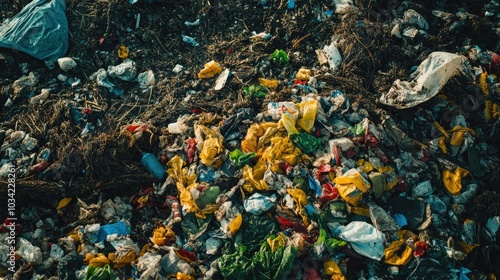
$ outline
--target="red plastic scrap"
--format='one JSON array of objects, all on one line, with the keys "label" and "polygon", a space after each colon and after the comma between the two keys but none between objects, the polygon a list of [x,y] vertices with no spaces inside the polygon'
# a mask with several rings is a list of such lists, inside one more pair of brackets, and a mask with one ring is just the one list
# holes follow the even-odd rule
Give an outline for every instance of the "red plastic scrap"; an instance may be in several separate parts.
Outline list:
[{"label": "red plastic scrap", "polygon": [[328,182],[327,182],[322,185],[322,193],[320,198],[320,202],[323,204],[337,199],[339,195],[338,189],[335,186]]},{"label": "red plastic scrap", "polygon": [[302,80],[296,79],[293,83],[293,85],[306,85],[308,81],[309,80]]},{"label": "red plastic scrap", "polygon": [[295,222],[285,218],[278,216],[275,217],[277,218],[282,230],[286,230],[290,228],[297,232],[301,234],[307,234],[307,228],[302,224],[298,222]]},{"label": "red plastic scrap", "polygon": [[183,258],[192,261],[196,261],[198,260],[195,253],[192,252],[184,249],[180,249],[179,251],[178,249],[178,254]]},{"label": "red plastic scrap", "polygon": [[429,248],[429,247],[425,242],[421,241],[416,241],[414,245],[414,250],[413,255],[416,257],[420,257],[424,255],[427,250],[428,252]]},{"label": "red plastic scrap", "polygon": [[493,74],[498,75],[500,74],[500,55],[493,53],[492,55],[492,59],[489,66],[489,72]]},{"label": "red plastic scrap", "polygon": [[44,161],[45,162],[41,162],[33,166],[32,165],[31,171],[32,169],[33,174],[37,174],[44,171],[46,169],[51,165],[51,163]]},{"label": "red plastic scrap", "polygon": [[196,140],[193,138],[189,138],[187,139],[186,152],[189,164],[191,164],[194,160],[194,158],[196,150]]},{"label": "red plastic scrap", "polygon": [[140,132],[138,131],[143,131],[149,129],[149,125],[147,124],[141,124],[139,125],[129,125],[125,128],[129,131],[133,133]]}]

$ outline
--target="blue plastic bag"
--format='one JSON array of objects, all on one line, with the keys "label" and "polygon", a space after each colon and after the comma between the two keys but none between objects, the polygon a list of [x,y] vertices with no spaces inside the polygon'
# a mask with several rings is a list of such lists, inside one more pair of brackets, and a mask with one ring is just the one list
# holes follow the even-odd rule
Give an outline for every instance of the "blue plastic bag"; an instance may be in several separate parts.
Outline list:
[{"label": "blue plastic bag", "polygon": [[130,233],[130,229],[125,222],[121,221],[112,224],[108,224],[100,227],[100,229],[98,235],[98,242],[100,242],[106,240],[108,235],[115,234],[119,236],[125,236],[129,234]]},{"label": "blue plastic bag", "polygon": [[55,61],[64,56],[68,49],[68,25],[65,11],[66,5],[64,0],[34,0],[24,7],[17,15],[6,21],[0,27],[0,47],[18,50],[26,53],[38,59],[43,60]]}]

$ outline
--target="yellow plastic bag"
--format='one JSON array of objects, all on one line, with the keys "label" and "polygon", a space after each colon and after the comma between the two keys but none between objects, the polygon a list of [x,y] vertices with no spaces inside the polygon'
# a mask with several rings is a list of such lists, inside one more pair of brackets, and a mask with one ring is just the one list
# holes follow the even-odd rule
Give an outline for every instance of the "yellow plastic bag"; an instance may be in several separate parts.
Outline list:
[{"label": "yellow plastic bag", "polygon": [[267,88],[271,89],[275,89],[277,88],[279,84],[278,80],[274,79],[272,80],[261,78],[258,79],[258,80],[260,84],[261,85]]},{"label": "yellow plastic bag", "polygon": [[311,133],[313,128],[318,109],[319,103],[318,101],[313,99],[308,101],[302,102],[296,105],[300,113],[300,117],[297,122],[297,126],[302,129],[308,133]]},{"label": "yellow plastic bag", "polygon": [[283,126],[289,134],[297,134],[299,133],[296,127],[296,121],[292,115],[287,112],[283,112],[282,117],[278,124],[279,127]]},{"label": "yellow plastic bag", "polygon": [[308,81],[310,77],[311,71],[310,69],[302,68],[297,72],[296,77],[296,78],[302,81]]},{"label": "yellow plastic bag", "polygon": [[401,256],[398,256],[396,253],[400,251],[400,249],[404,244],[405,246],[405,241],[401,239],[393,242],[384,250],[385,262],[390,265],[406,265],[411,260],[412,256],[413,250],[410,246],[406,246],[405,250],[401,253]]},{"label": "yellow plastic bag", "polygon": [[198,74],[198,78],[201,79],[211,78],[218,74],[220,74],[222,71],[221,65],[220,67],[219,64],[213,60],[204,65],[205,68],[201,70]]},{"label": "yellow plastic bag", "polygon": [[[132,251],[129,251],[125,254],[121,255],[118,259],[114,259],[113,262],[114,263],[113,268],[115,269],[119,269],[127,265],[128,265],[137,258],[135,251],[131,250]],[[110,258],[112,257],[108,256],[109,259],[112,259]]]},{"label": "yellow plastic bag", "polygon": [[446,168],[444,168],[442,174],[442,178],[445,188],[453,195],[457,195],[460,193],[462,186],[461,180],[469,174],[469,171],[464,169],[460,167],[458,167],[453,171],[452,171]]},{"label": "yellow plastic bag", "polygon": [[287,243],[288,238],[285,236],[283,232],[280,232],[278,236],[275,238],[273,239],[269,238],[271,237],[267,238],[267,243],[268,243],[270,247],[272,252],[276,252],[280,247],[285,247],[285,246]]},{"label": "yellow plastic bag", "polygon": [[180,156],[176,155],[167,163],[168,168],[167,173],[170,177],[176,184],[177,189],[179,193],[180,204],[184,207],[186,207],[187,213],[199,211],[198,207],[194,201],[190,192],[188,188],[190,186],[194,186],[196,178],[197,178],[196,174],[189,174],[189,170],[187,167],[183,167],[185,163]]},{"label": "yellow plastic bag", "polygon": [[438,138],[439,140],[438,144],[443,154],[447,154],[448,152],[446,144],[446,138],[443,136]]},{"label": "yellow plastic bag", "polygon": [[195,280],[195,278],[193,276],[185,274],[181,272],[177,272],[176,276],[176,280]]},{"label": "yellow plastic bag", "polygon": [[[271,145],[265,149],[262,153],[261,158],[266,162],[270,164],[279,164],[279,160],[283,160],[292,165],[297,164],[299,159],[302,154],[301,150],[294,145],[292,141],[289,137],[274,137],[270,139]],[[274,167],[270,169],[275,173]]]},{"label": "yellow plastic bag", "polygon": [[381,173],[385,174],[387,173],[390,175],[387,177],[391,178],[390,180],[386,180],[386,184],[387,183],[384,191],[388,191],[393,189],[397,184],[399,180],[398,181],[398,176],[394,169],[390,166],[386,166],[382,167],[378,167],[377,170]]},{"label": "yellow plastic bag", "polygon": [[269,139],[269,136],[276,134],[277,123],[266,122],[261,124],[255,123],[250,126],[244,139],[241,144],[242,151],[245,153],[255,152],[259,149],[263,147],[265,143],[267,143]]},{"label": "yellow plastic bag", "polygon": [[207,139],[204,142],[203,148],[200,154],[200,162],[207,166],[211,166],[216,156],[221,153],[224,149],[221,141],[209,135]]},{"label": "yellow plastic bag", "polygon": [[480,74],[479,79],[479,83],[481,90],[482,91],[484,96],[488,96],[489,94],[489,92],[487,82],[488,73],[485,71],[484,71]]},{"label": "yellow plastic bag", "polygon": [[304,191],[300,189],[286,189],[289,195],[290,194],[291,195],[297,207],[296,213],[302,217],[303,223],[307,226],[309,225],[309,221],[306,214],[304,210],[304,207],[308,204],[307,197]]},{"label": "yellow plastic bag", "polygon": [[371,188],[370,184],[366,181],[356,169],[352,169],[345,172],[343,176],[335,178],[334,181],[337,185],[338,190],[340,195],[344,200],[350,204],[355,206],[359,206],[362,198],[362,194],[366,192]]},{"label": "yellow plastic bag", "polygon": [[331,279],[336,280],[345,280],[345,278],[337,263],[333,260],[331,259],[327,259],[329,260],[324,261],[324,266],[325,274],[329,276],[332,276]]},{"label": "yellow plastic bag", "polygon": [[237,233],[241,226],[242,222],[242,216],[240,212],[230,223],[228,227],[229,227],[229,231],[231,235],[232,236],[233,236]]},{"label": "yellow plastic bag", "polygon": [[[111,262],[104,254],[100,253],[97,255],[90,259],[88,264],[89,266],[102,267],[106,265],[106,264],[110,264]],[[87,257],[86,255],[86,259],[87,261]]]},{"label": "yellow plastic bag", "polygon": [[215,166],[214,159],[224,150],[223,143],[224,139],[222,135],[220,134],[218,130],[213,130],[203,125],[196,125],[195,128],[197,136],[197,142],[202,146],[200,154],[200,160],[204,165],[209,166]]},{"label": "yellow plastic bag", "polygon": [[263,172],[258,172],[262,174],[254,174],[253,168],[247,165],[246,164],[243,168],[243,178],[245,181],[242,186],[242,187],[246,192],[251,193],[255,192],[257,190],[269,190],[267,183],[263,180]]},{"label": "yellow plastic bag", "polygon": [[365,161],[364,159],[360,159],[356,162],[357,166],[358,166],[362,168],[364,172],[368,173],[372,171],[373,171],[374,167],[373,166],[369,161]]},{"label": "yellow plastic bag", "polygon": [[174,232],[170,227],[164,226],[158,226],[153,232],[153,236],[151,240],[156,246],[170,245],[175,242],[175,237],[176,237]]},{"label": "yellow plastic bag", "polygon": [[472,135],[475,135],[475,131],[466,127],[456,126],[451,130],[447,132],[452,133],[452,135],[450,141],[450,145],[455,146],[460,146],[463,144],[465,133],[468,133]]}]

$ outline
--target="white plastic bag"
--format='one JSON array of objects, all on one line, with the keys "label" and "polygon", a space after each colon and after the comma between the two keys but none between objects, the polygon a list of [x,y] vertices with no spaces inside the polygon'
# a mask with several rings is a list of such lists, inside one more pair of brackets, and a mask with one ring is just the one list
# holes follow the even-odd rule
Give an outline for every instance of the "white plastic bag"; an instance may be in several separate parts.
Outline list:
[{"label": "white plastic bag", "polygon": [[131,81],[136,77],[137,73],[136,65],[134,61],[129,59],[127,59],[120,64],[116,66],[108,66],[108,70],[107,72],[110,77],[117,77],[125,81]]},{"label": "white plastic bag", "polygon": [[159,273],[161,268],[160,265],[160,261],[162,257],[161,255],[157,254],[153,254],[149,252],[147,252],[142,256],[138,259],[137,268],[138,270],[141,274],[140,279],[156,279],[157,274]]},{"label": "white plastic bag", "polygon": [[30,263],[34,263],[36,265],[40,265],[43,261],[43,257],[42,252],[40,248],[32,245],[29,241],[25,239],[20,237],[17,241],[16,246],[19,249],[15,252],[19,255],[25,260]]},{"label": "white plastic bag", "polygon": [[244,200],[244,207],[246,211],[253,214],[254,215],[258,215],[271,209],[276,202],[277,198],[275,194],[274,194],[270,196],[266,196],[259,193],[256,193]]},{"label": "white plastic bag", "polygon": [[380,261],[384,255],[384,249],[385,237],[383,233],[378,230],[373,226],[365,222],[354,221],[345,226],[339,227],[340,233],[339,237],[344,240],[350,243],[354,250],[361,255],[375,260]]},{"label": "white plastic bag", "polygon": [[426,101],[437,95],[442,88],[448,81],[455,71],[466,58],[463,56],[445,52],[433,52],[423,61],[412,75],[410,81],[401,81],[398,79],[394,82],[388,93],[384,94],[380,97],[380,103],[400,109],[413,107]]}]

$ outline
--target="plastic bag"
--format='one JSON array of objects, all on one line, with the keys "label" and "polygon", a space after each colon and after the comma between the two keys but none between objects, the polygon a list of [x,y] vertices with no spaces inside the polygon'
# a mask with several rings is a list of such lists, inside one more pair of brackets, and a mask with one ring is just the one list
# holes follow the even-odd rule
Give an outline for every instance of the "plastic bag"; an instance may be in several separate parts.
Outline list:
[{"label": "plastic bag", "polygon": [[17,239],[16,245],[17,249],[16,253],[20,256],[26,261],[30,263],[34,263],[36,265],[40,265],[43,261],[43,257],[42,252],[40,248],[32,245],[29,241],[21,237]]},{"label": "plastic bag", "polygon": [[372,222],[373,225],[379,230],[383,232],[388,231],[397,231],[400,227],[392,217],[381,207],[373,203],[370,203],[369,206],[370,214],[370,218]]},{"label": "plastic bag", "polygon": [[462,184],[461,180],[469,174],[469,171],[466,170],[458,166],[455,170],[451,170],[445,167],[444,166],[442,173],[442,178],[445,188],[453,195],[459,195],[462,188]]},{"label": "plastic bag", "polygon": [[125,236],[129,234],[130,233],[130,229],[128,225],[124,222],[123,221],[119,221],[117,222],[112,224],[108,224],[100,227],[100,228],[97,241],[100,242],[106,240],[109,235],[116,234],[119,236]]},{"label": "plastic bag", "polygon": [[327,259],[323,264],[326,275],[332,276],[332,279],[339,280],[344,280],[345,278],[338,265],[334,260],[330,259]]},{"label": "plastic bag", "polygon": [[311,74],[311,70],[310,69],[302,68],[297,72],[296,77],[298,80],[307,81],[309,80]]},{"label": "plastic bag", "polygon": [[325,45],[322,50],[317,50],[316,52],[319,56],[324,55],[326,59],[325,59],[329,65],[331,70],[334,71],[338,71],[340,66],[342,62],[342,57],[339,51],[338,47],[338,43],[336,39],[333,39],[330,45]]},{"label": "plastic bag", "polygon": [[153,254],[149,252],[147,252],[142,256],[138,259],[137,268],[139,272],[142,272],[140,278],[141,279],[155,279],[155,276],[159,273],[161,269],[160,265],[160,261],[162,258],[162,256],[158,254]]},{"label": "plastic bag", "polygon": [[214,160],[220,153],[224,151],[223,143],[224,139],[222,135],[217,130],[213,130],[207,127],[202,125],[198,125],[195,130],[202,134],[203,141],[197,141],[198,143],[202,143],[202,146],[200,154],[200,160],[204,165],[209,166],[213,166],[216,164]]},{"label": "plastic bag", "polygon": [[385,239],[384,234],[379,231],[371,225],[365,222],[354,221],[345,226],[340,226],[340,233],[339,237],[346,241],[350,243],[355,251],[361,255],[375,260],[380,261],[384,255],[384,245]]},{"label": "plastic bag", "polygon": [[261,78],[258,79],[258,80],[260,84],[261,85],[269,89],[275,89],[277,88],[279,84],[278,80],[274,79],[273,80]]},{"label": "plastic bag", "polygon": [[151,240],[154,244],[159,246],[170,245],[174,243],[176,237],[174,232],[170,227],[166,226],[158,226],[153,232],[153,237],[151,237]]},{"label": "plastic bag", "polygon": [[302,133],[295,134],[291,134],[290,137],[294,143],[298,146],[302,152],[307,153],[311,153],[322,147],[323,143],[322,138],[318,138],[312,135],[305,133],[300,132]]},{"label": "plastic bag", "polygon": [[204,65],[204,69],[201,70],[198,74],[198,78],[201,79],[211,78],[218,74],[222,73],[222,69],[218,63],[213,60]]},{"label": "plastic bag", "polygon": [[255,152],[247,153],[246,154],[239,150],[240,149],[235,149],[234,151],[230,152],[230,155],[229,155],[231,162],[235,165],[239,167],[246,165],[251,159],[255,157],[256,153]]},{"label": "plastic bag", "polygon": [[108,66],[108,68],[107,72],[110,77],[117,77],[125,81],[132,81],[137,75],[137,71],[135,62],[129,59],[126,59],[120,64],[116,66]]},{"label": "plastic bag", "polygon": [[196,174],[190,174],[188,167],[183,167],[185,163],[180,156],[176,155],[167,163],[168,168],[167,172],[169,176],[176,184],[177,189],[180,193],[179,198],[181,205],[185,208],[187,212],[194,212],[199,210],[193,199],[192,195],[187,188],[195,183],[196,179]]},{"label": "plastic bag", "polygon": [[289,60],[287,53],[283,50],[280,50],[276,49],[271,56],[271,61],[274,63],[283,65],[287,63]]},{"label": "plastic bag", "polygon": [[312,99],[312,100],[307,101],[296,104],[296,106],[299,111],[301,117],[297,120],[297,126],[302,129],[308,133],[311,133],[313,127],[315,122],[316,115],[318,110],[319,102],[316,100]]},{"label": "plastic bag", "polygon": [[266,196],[259,193],[255,193],[244,201],[244,207],[246,211],[253,214],[254,215],[258,215],[271,209],[275,204],[277,199],[276,194],[274,194],[270,196]]},{"label": "plastic bag", "polygon": [[22,51],[40,60],[48,60],[54,62],[68,51],[68,25],[65,12],[66,5],[64,0],[54,0],[50,1],[44,0],[34,0],[24,7],[17,15],[3,23],[0,27],[0,47],[3,47]]},{"label": "plastic bag", "polygon": [[380,97],[380,103],[400,109],[413,107],[426,101],[437,95],[453,74],[460,64],[466,60],[464,56],[443,52],[433,52],[422,62],[414,73],[412,73],[410,81],[400,81],[399,79],[394,82],[388,93],[384,94]]},{"label": "plastic bag", "polygon": [[266,183],[263,179],[263,174],[265,173],[259,174],[255,174],[254,169],[251,167],[247,165],[246,164],[243,168],[243,172],[242,176],[245,182],[243,183],[242,187],[246,192],[251,193],[255,192],[257,190],[268,190],[269,188]]},{"label": "plastic bag", "polygon": [[85,280],[112,280],[116,279],[116,276],[112,268],[107,264],[106,265],[102,267],[90,266],[88,267],[87,272],[85,278]]},{"label": "plastic bag", "polygon": [[360,204],[362,198],[362,194],[367,192],[371,187],[369,183],[362,176],[356,169],[351,169],[344,173],[342,177],[338,177],[334,179],[335,184],[336,183],[340,196],[350,204],[356,206]]},{"label": "plastic bag", "polygon": [[138,74],[137,78],[139,82],[140,88],[146,89],[151,87],[155,85],[155,78],[154,74],[152,70],[149,70]]},{"label": "plastic bag", "polygon": [[400,256],[396,255],[401,251],[400,248],[405,245],[405,241],[403,240],[398,240],[393,242],[385,249],[384,254],[385,258],[385,262],[390,265],[407,265],[411,259],[412,257],[413,249],[409,246],[405,246],[405,248],[403,252],[402,252]]}]

